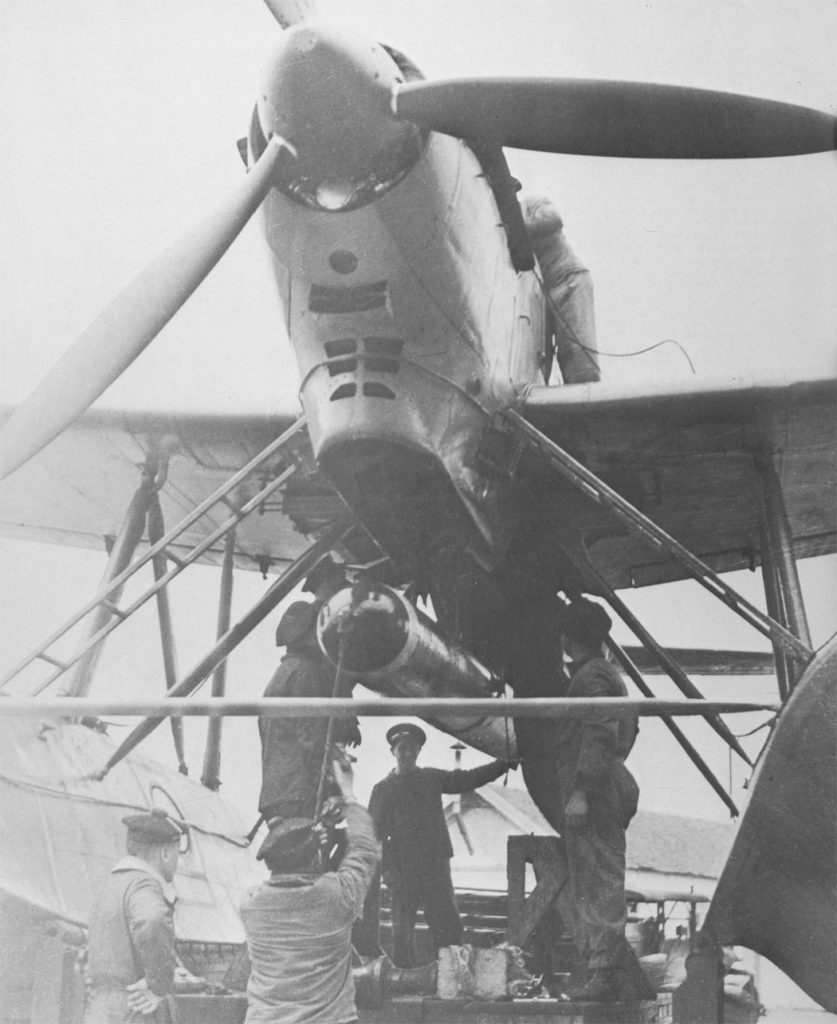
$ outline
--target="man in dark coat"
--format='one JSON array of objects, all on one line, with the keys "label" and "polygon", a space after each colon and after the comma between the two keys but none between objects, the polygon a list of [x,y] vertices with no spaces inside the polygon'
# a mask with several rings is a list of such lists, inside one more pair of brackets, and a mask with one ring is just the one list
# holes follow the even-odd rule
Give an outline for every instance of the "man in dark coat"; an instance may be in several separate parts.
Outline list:
[{"label": "man in dark coat", "polygon": [[441,799],[441,794],[469,792],[496,779],[508,770],[509,763],[498,761],[473,769],[448,771],[417,767],[416,760],[427,736],[421,728],[408,722],[391,727],[386,734],[397,767],[373,788],[369,808],[383,845],[382,862],[383,877],[391,892],[393,935],[393,961],[401,967],[416,966],[414,931],[417,910],[422,907],[436,947],[462,944],[462,926],[455,903],[449,863],[452,851]]},{"label": "man in dark coat", "polygon": [[[315,806],[320,774],[322,769],[328,722],[325,718],[283,718],[263,716],[258,719],[262,750],[262,783],[258,809],[268,822],[275,817],[288,818],[313,818],[318,810]],[[335,671],[317,644],[316,623],[320,603],[299,601],[290,605],[280,620],[276,635],[277,646],[285,646],[286,652],[265,691],[264,697],[330,697],[334,694]],[[343,718],[335,722],[333,740],[335,744],[359,744],[360,736],[357,720]],[[325,796],[333,795],[336,791],[331,781],[324,792]],[[351,695],[345,691],[340,696]]]},{"label": "man in dark coat", "polygon": [[135,1020],[169,1021],[171,1004],[168,998],[173,991],[176,964],[173,913],[175,895],[172,883],[176,871],[183,829],[160,808],[122,818],[127,827],[127,856],[116,864],[102,887],[91,912],[87,963],[90,997],[84,1019],[85,1024],[118,1024]]},{"label": "man in dark coat", "polygon": [[[638,786],[624,763],[637,735],[637,716],[615,712],[606,718],[595,716],[559,720],[556,735],[558,789],[563,807],[563,826],[560,830],[566,848],[570,880],[569,923],[579,953],[587,960],[588,982],[568,994],[577,1000],[608,1001],[620,998],[619,968],[626,963],[625,847],[625,830],[637,808]],[[568,697],[583,699],[627,696],[627,690],[618,669],[603,656],[603,644],[612,623],[606,611],[596,603],[583,598],[572,603],[563,614],[560,625],[564,649],[572,664]]]}]

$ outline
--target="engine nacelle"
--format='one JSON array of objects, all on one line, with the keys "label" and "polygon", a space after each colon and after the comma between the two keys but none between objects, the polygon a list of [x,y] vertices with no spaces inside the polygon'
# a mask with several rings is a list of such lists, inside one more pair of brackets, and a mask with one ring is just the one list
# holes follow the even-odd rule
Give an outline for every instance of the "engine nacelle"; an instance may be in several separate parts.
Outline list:
[{"label": "engine nacelle", "polygon": [[[343,672],[366,687],[389,697],[447,698],[456,697],[489,698],[498,688],[493,674],[468,652],[440,636],[430,619],[418,612],[406,598],[386,585],[369,581],[362,581],[335,594],[319,612],[318,637],[321,648],[333,664],[342,663]],[[433,725],[493,757],[509,760],[516,756],[514,725],[511,719],[461,715],[427,719]]]}]

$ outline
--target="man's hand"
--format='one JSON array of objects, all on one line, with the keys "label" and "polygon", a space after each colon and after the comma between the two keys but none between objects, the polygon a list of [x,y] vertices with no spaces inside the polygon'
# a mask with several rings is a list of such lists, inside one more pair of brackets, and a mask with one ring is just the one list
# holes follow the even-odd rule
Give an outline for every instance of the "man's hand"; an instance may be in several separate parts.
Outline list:
[{"label": "man's hand", "polygon": [[341,760],[335,759],[332,763],[332,771],[335,783],[339,790],[344,801],[355,800],[353,789],[353,775],[351,764],[348,760]]},{"label": "man's hand", "polygon": [[564,809],[565,822],[568,828],[578,829],[586,827],[588,819],[588,802],[585,793],[580,789],[574,789]]},{"label": "man's hand", "polygon": [[163,997],[158,996],[149,989],[145,978],[127,986],[129,1008],[133,1011],[145,1015],[153,1013],[161,1002]]}]

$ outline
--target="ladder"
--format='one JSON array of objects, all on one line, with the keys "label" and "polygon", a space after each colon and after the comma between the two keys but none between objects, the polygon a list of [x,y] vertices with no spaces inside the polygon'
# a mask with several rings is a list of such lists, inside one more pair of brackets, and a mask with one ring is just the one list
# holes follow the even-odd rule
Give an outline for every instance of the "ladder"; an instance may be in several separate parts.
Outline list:
[{"label": "ladder", "polygon": [[[54,670],[30,692],[32,696],[38,695],[101,643],[114,630],[217,542],[237,527],[240,522],[258,508],[292,476],[298,465],[296,447],[304,438],[305,418],[301,417],[290,428],[269,444],[248,463],[189,513],[176,525],[110,581],[89,601],[0,679],[0,690],[4,689],[32,664],[39,661],[52,666]],[[161,552],[172,563],[173,567],[125,607],[120,607],[114,596],[118,594],[126,581]],[[287,448],[290,454],[290,464],[266,484],[261,481],[260,489],[245,504],[239,505],[229,496],[234,490],[278,452]],[[111,615],[106,624],[88,639],[69,657],[59,657],[54,651],[55,645],[76,625],[96,608],[104,608]],[[191,526],[219,505],[223,505],[229,513],[221,523],[183,555],[172,552],[171,545]]]}]

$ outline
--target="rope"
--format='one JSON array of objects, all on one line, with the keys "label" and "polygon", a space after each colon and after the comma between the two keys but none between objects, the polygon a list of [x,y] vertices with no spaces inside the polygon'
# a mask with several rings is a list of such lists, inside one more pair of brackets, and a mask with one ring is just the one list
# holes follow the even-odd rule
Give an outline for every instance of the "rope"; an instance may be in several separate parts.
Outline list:
[{"label": "rope", "polygon": [[[331,759],[331,749],[333,738],[335,718],[330,715],[328,721],[314,809],[314,820],[317,820],[322,809],[324,790]],[[344,647],[350,626],[341,623],[339,630],[339,636],[338,659],[331,698],[334,699],[339,695],[343,679],[343,673]]]}]

